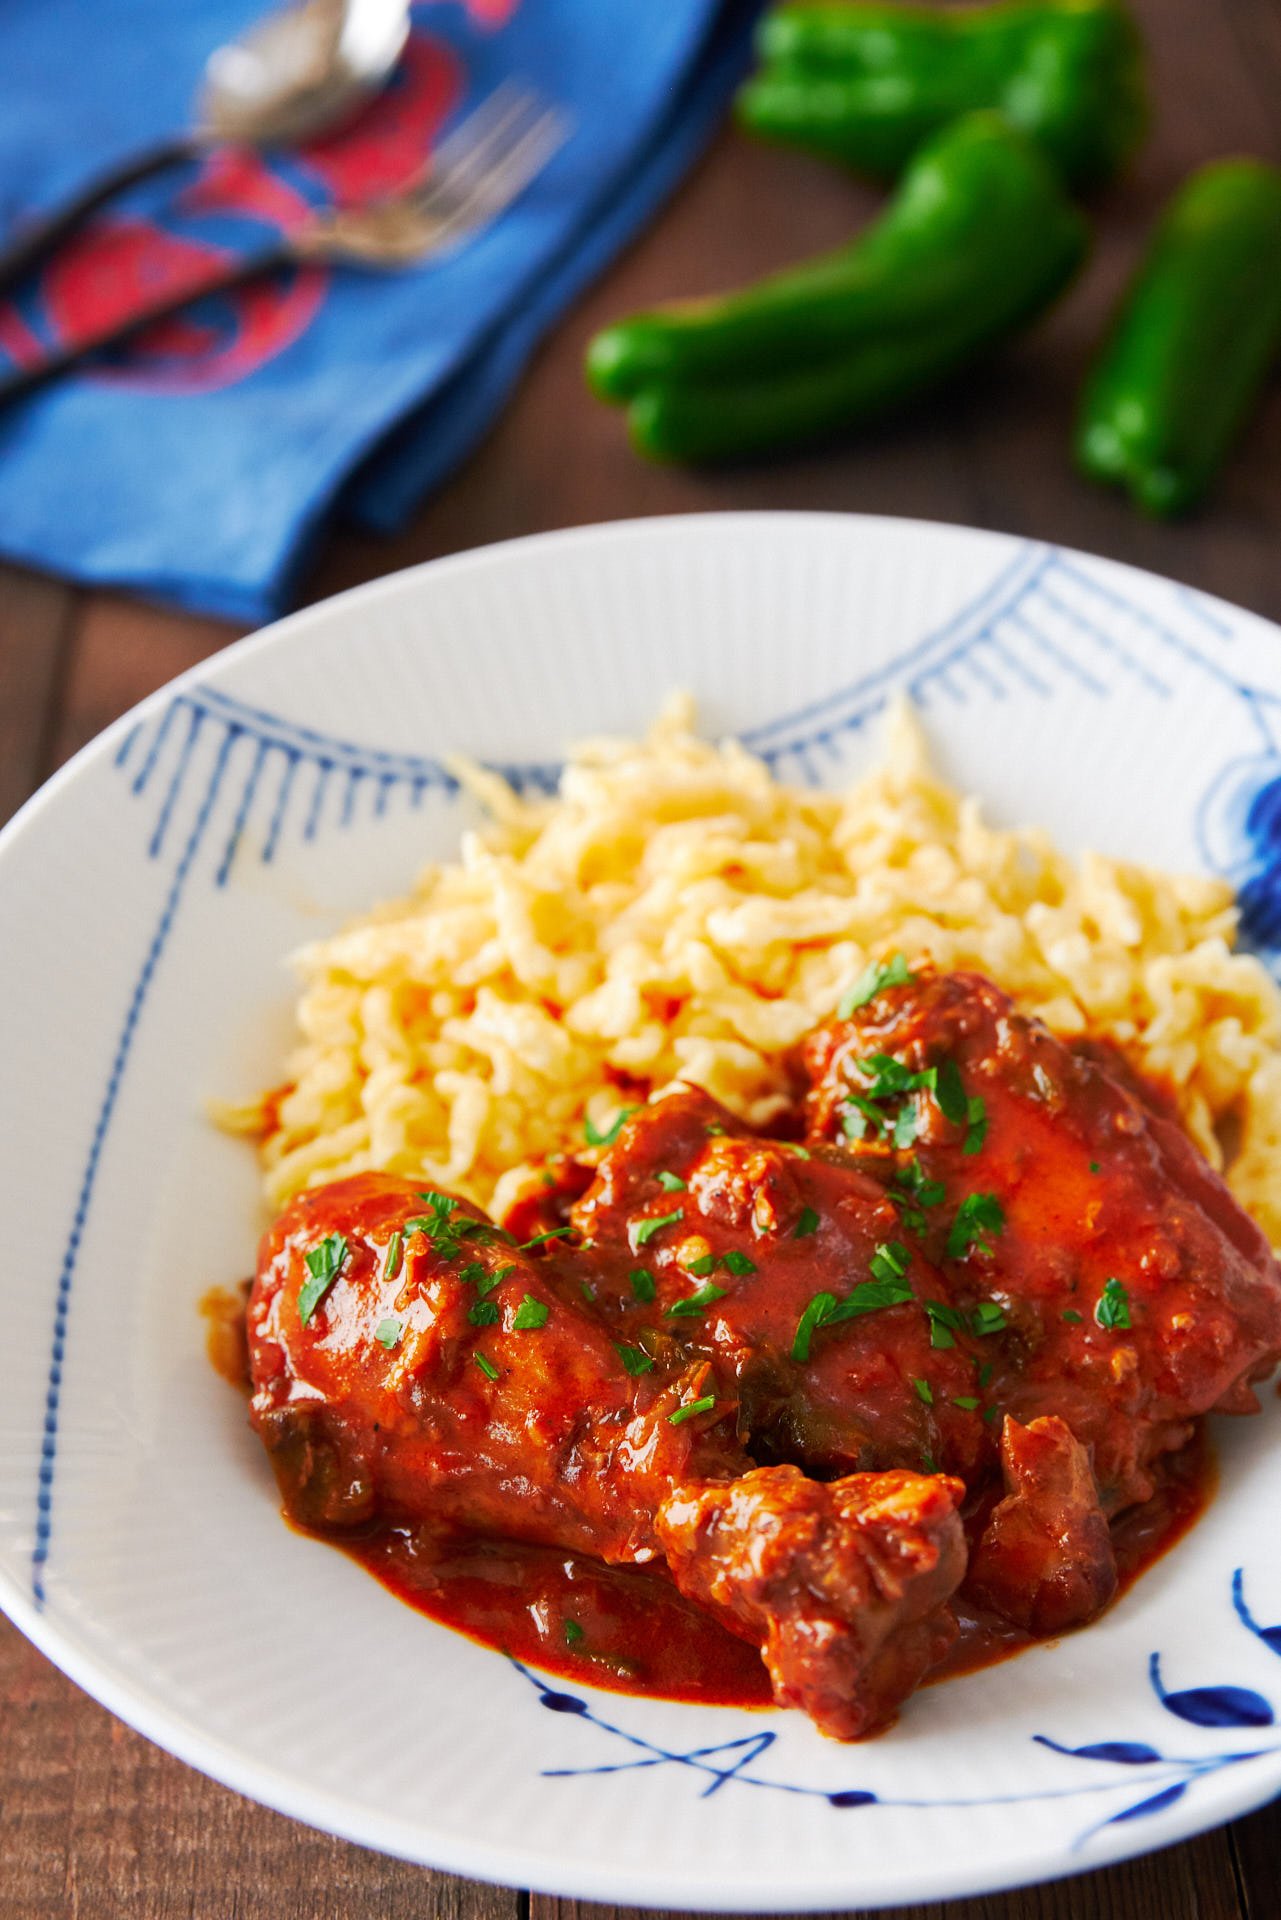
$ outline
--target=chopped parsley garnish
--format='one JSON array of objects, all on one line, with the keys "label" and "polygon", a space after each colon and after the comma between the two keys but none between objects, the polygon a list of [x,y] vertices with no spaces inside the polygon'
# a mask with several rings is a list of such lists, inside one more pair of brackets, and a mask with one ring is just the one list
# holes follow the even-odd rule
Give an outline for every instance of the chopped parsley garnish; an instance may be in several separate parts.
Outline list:
[{"label": "chopped parsley garnish", "polygon": [[667,1317],[692,1317],[702,1312],[705,1308],[726,1295],[726,1290],[709,1282],[693,1293],[674,1302],[664,1310]]},{"label": "chopped parsley garnish", "polygon": [[917,1396],[927,1405],[934,1405],[934,1396],[932,1388],[929,1382],[922,1378],[914,1378],[912,1383]]},{"label": "chopped parsley garnish", "polygon": [[1004,1329],[1007,1324],[1005,1311],[998,1301],[981,1301],[973,1309],[970,1316],[971,1331],[978,1337],[987,1337]]},{"label": "chopped parsley garnish", "polygon": [[783,1149],[795,1157],[805,1160],[811,1159],[812,1155],[808,1149],[798,1143],[782,1142]]},{"label": "chopped parsley garnish", "polygon": [[708,1136],[715,1137],[725,1136],[727,1130],[722,1122],[714,1120],[705,1124],[705,1132]]},{"label": "chopped parsley garnish", "polygon": [[991,1381],[995,1369],[993,1362],[985,1362],[980,1368],[978,1374],[978,1383],[980,1387],[985,1389]]},{"label": "chopped parsley garnish", "polygon": [[683,1218],[683,1209],[678,1209],[669,1214],[648,1218],[635,1225],[634,1232],[634,1243],[637,1247],[645,1245],[660,1231],[665,1227],[680,1222]]},{"label": "chopped parsley garnish", "polygon": [[792,1359],[799,1364],[808,1363],[813,1334],[827,1324],[838,1303],[835,1295],[825,1290],[813,1295],[798,1323],[792,1349]]},{"label": "chopped parsley garnish", "polygon": [[424,1190],[418,1197],[428,1202],[431,1214],[414,1217],[404,1223],[403,1233],[424,1233],[442,1259],[453,1259],[461,1250],[462,1241],[466,1236],[482,1242],[501,1240],[511,1242],[511,1236],[488,1221],[475,1219],[458,1211],[460,1204],[449,1195],[435,1190]]},{"label": "chopped parsley garnish", "polygon": [[375,1337],[389,1352],[399,1343],[403,1329],[401,1321],[393,1315],[380,1321],[375,1331]]},{"label": "chopped parsley garnish", "polygon": [[996,1234],[1003,1231],[1005,1223],[1004,1211],[994,1194],[975,1191],[969,1194],[962,1202],[953,1221],[946,1244],[946,1257],[955,1260],[965,1258],[973,1248],[983,1253],[991,1253],[990,1244],[982,1237],[988,1233]]},{"label": "chopped parsley garnish", "polygon": [[841,1118],[842,1131],[847,1139],[862,1140],[871,1128],[873,1135],[881,1133],[884,1127],[883,1116],[870,1100],[854,1092],[847,1095]]},{"label": "chopped parsley garnish", "polygon": [[481,1372],[491,1381],[497,1380],[500,1371],[485,1355],[478,1351],[473,1351],[472,1359]]},{"label": "chopped parsley garnish", "polygon": [[930,1323],[931,1346],[936,1349],[949,1349],[955,1346],[954,1333],[966,1331],[966,1323],[963,1315],[958,1310],[939,1302],[927,1301],[923,1304]]},{"label": "chopped parsley garnish", "polygon": [[897,1241],[877,1244],[869,1261],[869,1270],[875,1282],[898,1286],[909,1265],[911,1257],[907,1248]]},{"label": "chopped parsley garnish", "polygon": [[[878,1256],[884,1256],[879,1277],[859,1283],[843,1301],[826,1291],[816,1294],[807,1305],[798,1324],[792,1348],[792,1359],[803,1365],[809,1360],[813,1334],[823,1328],[885,1308],[910,1302],[915,1297],[899,1276],[908,1263],[906,1253],[894,1243],[889,1247],[878,1248],[871,1263],[872,1271],[876,1273]],[[904,1254],[903,1269],[894,1267],[891,1247]]]},{"label": "chopped parsley garnish", "polygon": [[928,1474],[937,1474],[939,1470],[933,1455],[927,1450],[922,1453],[923,1470]]},{"label": "chopped parsley garnish", "polygon": [[736,1249],[732,1249],[720,1258],[722,1266],[733,1275],[742,1277],[757,1271],[756,1265],[747,1255]]},{"label": "chopped parsley garnish", "polygon": [[1082,1314],[1074,1309],[1067,1309],[1062,1312],[1061,1318],[1064,1322],[1074,1325],[1078,1325],[1083,1323],[1083,1318]]},{"label": "chopped parsley garnish", "polygon": [[639,1109],[634,1106],[627,1106],[619,1110],[609,1128],[602,1131],[595,1126],[590,1117],[585,1118],[584,1131],[588,1144],[594,1147],[602,1147],[614,1144],[628,1118]]},{"label": "chopped parsley garnish", "polygon": [[816,1233],[820,1224],[820,1217],[816,1210],[808,1206],[803,1209],[791,1238],[803,1238],[811,1236]]},{"label": "chopped parsley garnish", "polygon": [[910,984],[913,978],[902,952],[896,952],[886,964],[870,964],[842,996],[837,1009],[837,1019],[848,1020],[856,1010],[866,1005],[887,988]]},{"label": "chopped parsley garnish", "polygon": [[982,1417],[985,1422],[992,1422],[998,1418],[1000,1410],[994,1406],[990,1406],[984,1410]]},{"label": "chopped parsley garnish", "polygon": [[957,1125],[966,1125],[969,1120],[969,1102],[965,1092],[960,1070],[955,1060],[949,1056],[933,1070],[933,1090],[936,1101],[945,1118]]},{"label": "chopped parsley garnish", "polygon": [[517,1309],[512,1321],[512,1329],[516,1331],[538,1330],[546,1324],[550,1310],[547,1304],[526,1293]]},{"label": "chopped parsley garnish", "polygon": [[980,1151],[986,1140],[988,1125],[985,1103],[981,1096],[971,1096],[967,1101],[967,1131],[963,1146],[963,1152],[967,1155],[973,1155]]},{"label": "chopped parsley garnish", "polygon": [[716,1271],[719,1263],[716,1257],[709,1254],[701,1257],[689,1263],[686,1270],[695,1277],[706,1278]]},{"label": "chopped parsley garnish", "polygon": [[389,1280],[394,1279],[400,1271],[403,1255],[403,1234],[400,1229],[395,1229],[391,1235],[387,1245],[383,1268],[383,1278]]},{"label": "chopped parsley garnish", "polygon": [[301,1326],[306,1326],[318,1305],[337,1277],[348,1254],[348,1241],[343,1234],[329,1234],[305,1255],[309,1277],[300,1289],[297,1300],[297,1308]]},{"label": "chopped parsley garnish", "polygon": [[890,1185],[890,1198],[898,1208],[905,1227],[917,1235],[925,1234],[927,1226],[924,1210],[940,1204],[946,1196],[946,1189],[943,1183],[928,1179],[918,1161],[913,1160],[896,1170]]},{"label": "chopped parsley garnish", "polygon": [[1131,1328],[1132,1322],[1128,1292],[1120,1280],[1113,1277],[1106,1280],[1101,1296],[1095,1308],[1095,1320],[1100,1327],[1109,1330],[1125,1330]]},{"label": "chopped parsley garnish", "polygon": [[651,1303],[656,1298],[656,1283],[652,1274],[647,1269],[637,1268],[630,1271],[629,1280],[633,1294],[638,1301],[645,1303]]},{"label": "chopped parsley garnish", "polygon": [[865,1096],[871,1101],[878,1102],[890,1097],[932,1085],[934,1081],[934,1070],[913,1071],[893,1056],[879,1051],[856,1061],[857,1068],[869,1081]]},{"label": "chopped parsley garnish", "polygon": [[893,1123],[892,1138],[894,1146],[900,1150],[905,1150],[915,1143],[919,1129],[919,1118],[914,1106],[905,1104],[900,1109]]},{"label": "chopped parsley garnish", "polygon": [[520,1244],[519,1251],[528,1251],[548,1242],[571,1235],[574,1231],[573,1226],[567,1225],[555,1229],[546,1231],[535,1236],[529,1240]]},{"label": "chopped parsley garnish", "polygon": [[686,1404],[676,1409],[668,1415],[669,1422],[675,1426],[698,1414],[712,1410],[715,1405],[715,1395],[708,1395]]},{"label": "chopped parsley garnish", "polygon": [[[477,1291],[482,1298],[487,1297],[501,1283],[512,1276],[517,1270],[513,1264],[487,1274],[482,1267],[476,1278]],[[463,1269],[464,1275],[469,1270]]]},{"label": "chopped parsley garnish", "polygon": [[479,1327],[498,1324],[500,1316],[498,1304],[492,1300],[480,1299],[472,1304],[468,1312],[468,1320],[472,1326]]},{"label": "chopped parsley garnish", "polygon": [[979,1399],[975,1396],[953,1396],[953,1403],[957,1408],[967,1411],[976,1410],[980,1404]]},{"label": "chopped parsley garnish", "polygon": [[686,1191],[688,1183],[680,1176],[668,1170],[661,1170],[657,1176],[659,1184],[665,1191],[670,1192]]},{"label": "chopped parsley garnish", "polygon": [[655,1364],[654,1359],[641,1348],[626,1344],[616,1343],[616,1349],[626,1371],[630,1376],[637,1377],[651,1369]]},{"label": "chopped parsley garnish", "polygon": [[1100,1171],[1100,1163],[1096,1161],[1089,1162],[1089,1170],[1091,1174],[1098,1174]]},{"label": "chopped parsley garnish", "polygon": [[563,1623],[563,1632],[566,1645],[572,1647],[580,1645],[585,1640],[585,1630],[576,1620],[566,1619]]}]

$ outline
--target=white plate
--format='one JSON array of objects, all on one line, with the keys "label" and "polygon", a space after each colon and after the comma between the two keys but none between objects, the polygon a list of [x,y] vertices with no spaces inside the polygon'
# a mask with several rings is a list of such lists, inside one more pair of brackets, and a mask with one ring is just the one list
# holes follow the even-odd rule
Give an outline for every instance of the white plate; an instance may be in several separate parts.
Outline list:
[{"label": "white plate", "polygon": [[825,1741],[799,1716],[656,1702],[557,1686],[412,1613],[339,1553],[289,1533],[242,1404],[207,1366],[197,1297],[249,1271],[260,1221],[253,1156],[206,1125],[202,1100],[271,1083],[289,1033],[286,953],[454,848],[465,811],[439,760],[457,748],[543,781],[576,735],[644,728],[666,688],[691,686],[709,732],[739,731],[786,777],[845,782],[871,759],[878,708],[902,686],[920,703],[948,775],[984,796],[999,821],[1043,822],[1064,841],[1176,866],[1213,865],[1251,884],[1254,924],[1276,932],[1281,633],[1254,617],[1120,567],[983,533],[872,519],[760,515],[652,521],[541,538],[436,563],[307,610],[176,682],[103,736],[42,791],[0,840],[3,948],[0,1599],[17,1623],[76,1680],[150,1737],[231,1786],[321,1827],[446,1869],[588,1898],[704,1909],[842,1908],[935,1899],[1078,1870],[1169,1842],[1268,1799],[1281,1779],[1281,1540],[1271,1517],[1281,1501],[1280,1405],[1269,1391],[1261,1420],[1223,1425],[1221,1493],[1198,1529],[1089,1632],[917,1697],[888,1736],[852,1749]]}]

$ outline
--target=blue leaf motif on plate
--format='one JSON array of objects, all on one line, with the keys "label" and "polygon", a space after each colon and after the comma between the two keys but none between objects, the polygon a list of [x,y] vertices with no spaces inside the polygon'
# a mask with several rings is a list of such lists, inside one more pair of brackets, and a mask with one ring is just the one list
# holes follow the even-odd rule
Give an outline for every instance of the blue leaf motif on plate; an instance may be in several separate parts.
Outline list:
[{"label": "blue leaf motif on plate", "polygon": [[1034,1735],[1034,1741],[1066,1756],[1098,1760],[1127,1765],[1141,1765],[1159,1761],[1164,1757],[1155,1749],[1141,1742],[1114,1741],[1093,1743],[1077,1747],[1067,1747],[1043,1735]]},{"label": "blue leaf motif on plate", "polygon": [[578,1697],[567,1693],[549,1690],[540,1692],[539,1703],[550,1711],[563,1714],[584,1715],[590,1712],[587,1703]]},{"label": "blue leaf motif on plate", "polygon": [[1150,1662],[1150,1680],[1158,1698],[1167,1711],[1187,1722],[1202,1727],[1260,1727],[1274,1725],[1275,1715],[1269,1702],[1255,1691],[1230,1685],[1208,1686],[1167,1693],[1161,1678],[1159,1654],[1153,1653]]},{"label": "blue leaf motif on plate", "polygon": [[1171,1806],[1183,1797],[1187,1789],[1187,1782],[1179,1782],[1120,1811],[1103,1824],[1114,1825],[1157,1813]]},{"label": "blue leaf motif on plate", "polygon": [[1275,1654],[1281,1656],[1281,1625],[1263,1627],[1254,1618],[1245,1600],[1243,1569],[1239,1568],[1234,1571],[1232,1592],[1234,1607],[1243,1624]]}]

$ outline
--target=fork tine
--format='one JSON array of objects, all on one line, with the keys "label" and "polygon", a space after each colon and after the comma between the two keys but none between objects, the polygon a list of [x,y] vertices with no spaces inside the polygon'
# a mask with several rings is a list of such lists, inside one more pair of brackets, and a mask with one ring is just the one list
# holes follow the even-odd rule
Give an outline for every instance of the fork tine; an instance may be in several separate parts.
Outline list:
[{"label": "fork tine", "polygon": [[[547,109],[531,124],[513,136],[496,152],[492,152],[487,167],[465,184],[457,203],[438,214],[441,223],[437,246],[443,246],[463,231],[470,231],[503,211],[563,145],[571,130],[568,117],[554,109]],[[447,199],[452,182],[442,181],[439,195],[426,190],[419,203],[421,210],[431,214],[434,201]]]},{"label": "fork tine", "polygon": [[464,176],[513,136],[513,129],[540,105],[536,95],[511,79],[501,83],[446,137],[429,157],[426,170],[416,190],[427,197],[449,180]]}]

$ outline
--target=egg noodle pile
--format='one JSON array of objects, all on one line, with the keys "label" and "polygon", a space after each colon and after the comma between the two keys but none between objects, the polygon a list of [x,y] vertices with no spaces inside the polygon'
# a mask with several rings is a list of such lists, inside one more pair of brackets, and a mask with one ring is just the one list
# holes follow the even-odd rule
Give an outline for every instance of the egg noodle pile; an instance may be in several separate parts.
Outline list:
[{"label": "egg noodle pile", "polygon": [[785,786],[736,742],[711,745],[694,735],[691,702],[674,697],[643,741],[589,740],[572,753],[555,799],[523,800],[493,774],[466,764],[454,770],[485,806],[492,824],[464,836],[458,860],[426,868],[413,892],[297,953],[299,1037],[280,1091],[218,1114],[222,1123],[260,1136],[268,1203],[277,1208],[297,1189],[363,1169],[381,1168],[459,1191],[500,1213],[529,1186],[546,1156],[583,1151],[585,1122],[605,1131],[619,1110],[678,1078],[697,1083],[751,1123],[767,1123],[788,1097],[787,1055],[868,963],[898,951],[984,972],[1060,1035],[1105,1034],[1176,1097],[1186,1127],[1216,1166],[1225,1131],[1236,1141],[1229,1183],[1276,1243],[1281,1240],[1281,1194],[1274,1174],[1281,1145],[1281,996],[1259,961],[1232,951],[1236,918],[1231,888],[1214,878],[1175,876],[1093,854],[1069,859],[1039,830],[996,830],[932,773],[921,729],[906,707],[891,714],[881,763],[847,792]]}]

